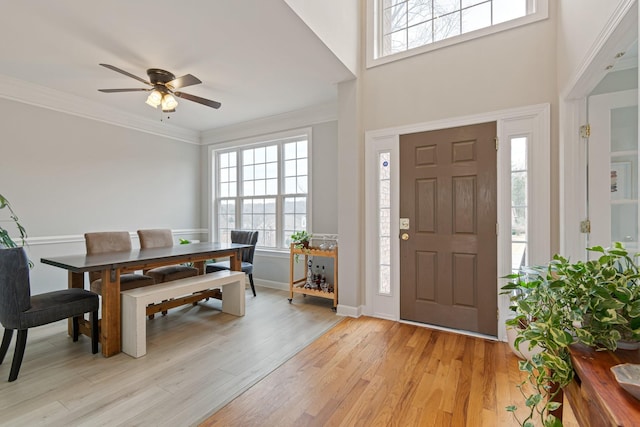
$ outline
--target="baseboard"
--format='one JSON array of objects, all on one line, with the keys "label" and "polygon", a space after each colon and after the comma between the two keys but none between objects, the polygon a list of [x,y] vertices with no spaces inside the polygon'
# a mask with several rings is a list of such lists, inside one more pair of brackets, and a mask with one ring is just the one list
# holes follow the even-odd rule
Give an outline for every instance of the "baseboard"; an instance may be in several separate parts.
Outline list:
[{"label": "baseboard", "polygon": [[255,285],[278,290],[289,291],[289,284],[287,283],[258,279],[254,277],[254,281]]},{"label": "baseboard", "polygon": [[362,308],[361,306],[355,307],[351,306],[347,306],[343,304],[338,304],[337,309],[336,311],[338,315],[349,317],[357,318],[361,316],[362,314]]}]

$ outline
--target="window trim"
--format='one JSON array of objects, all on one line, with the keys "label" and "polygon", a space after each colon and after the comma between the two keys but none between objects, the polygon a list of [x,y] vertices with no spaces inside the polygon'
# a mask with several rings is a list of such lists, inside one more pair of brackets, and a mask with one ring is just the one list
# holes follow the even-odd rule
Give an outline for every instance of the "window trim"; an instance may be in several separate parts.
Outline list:
[{"label": "window trim", "polygon": [[366,23],[366,68],[370,68],[428,52],[448,46],[464,42],[543,20],[548,18],[549,14],[548,7],[548,0],[536,0],[536,11],[529,15],[519,18],[469,32],[400,52],[384,56],[379,56],[379,43],[380,45],[379,29],[381,25],[381,20],[377,11],[381,0],[367,0]]},{"label": "window trim", "polygon": [[[217,222],[217,209],[216,204],[217,198],[215,193],[217,190],[217,157],[216,152],[221,151],[227,151],[231,149],[239,149],[266,145],[272,143],[303,136],[307,137],[308,179],[308,190],[306,194],[307,200],[307,231],[312,232],[313,219],[312,218],[312,205],[313,173],[312,169],[313,159],[312,127],[304,127],[273,133],[265,134],[213,144],[208,146],[208,184],[207,188],[208,212],[208,225],[209,237],[211,241],[217,241],[218,237]],[[255,248],[257,252],[268,253],[288,253],[288,249],[277,247],[272,248],[260,246]],[[278,227],[282,228],[282,218],[277,218]],[[283,164],[279,164],[280,171],[282,171]],[[282,193],[275,197],[282,197]]]}]

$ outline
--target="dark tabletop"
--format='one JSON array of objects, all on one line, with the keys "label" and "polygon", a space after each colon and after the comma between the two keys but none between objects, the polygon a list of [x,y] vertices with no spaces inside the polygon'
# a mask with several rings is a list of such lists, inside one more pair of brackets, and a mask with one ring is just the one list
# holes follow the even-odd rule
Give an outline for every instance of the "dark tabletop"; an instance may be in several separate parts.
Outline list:
[{"label": "dark tabletop", "polygon": [[174,258],[179,260],[187,256],[209,256],[214,259],[216,254],[232,251],[235,251],[251,247],[251,245],[230,243],[231,244],[207,242],[202,242],[171,246],[165,248],[139,249],[126,252],[114,252],[90,255],[83,254],[41,258],[42,263],[66,269],[73,272],[81,272],[103,270],[107,268],[120,268],[148,262],[170,260]]}]

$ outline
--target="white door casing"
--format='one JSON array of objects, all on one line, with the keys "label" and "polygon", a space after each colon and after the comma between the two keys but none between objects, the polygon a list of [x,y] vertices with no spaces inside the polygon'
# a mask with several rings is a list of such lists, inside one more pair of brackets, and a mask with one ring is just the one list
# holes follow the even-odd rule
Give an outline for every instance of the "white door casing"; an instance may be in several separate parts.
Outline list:
[{"label": "white door casing", "polygon": [[[527,136],[531,139],[528,148],[528,164],[530,186],[528,195],[530,210],[528,227],[530,231],[529,258],[531,264],[548,262],[551,256],[550,241],[550,104],[541,104],[531,106],[399,127],[365,132],[365,228],[366,232],[365,275],[365,306],[362,311],[366,315],[400,321],[399,286],[399,243],[395,236],[399,237],[399,174],[394,165],[398,164],[399,146],[399,135],[462,126],[497,120],[499,141],[497,173],[498,187],[498,220],[499,224],[498,249],[498,278],[510,274],[511,262],[511,247],[510,152],[508,143],[510,136]],[[378,215],[378,156],[380,152],[390,152],[391,180],[391,291],[387,295],[378,293],[379,262]],[[507,296],[501,295],[498,301],[498,339],[506,340],[504,322],[509,316],[509,301]],[[506,282],[500,278],[495,286],[500,287]]]}]

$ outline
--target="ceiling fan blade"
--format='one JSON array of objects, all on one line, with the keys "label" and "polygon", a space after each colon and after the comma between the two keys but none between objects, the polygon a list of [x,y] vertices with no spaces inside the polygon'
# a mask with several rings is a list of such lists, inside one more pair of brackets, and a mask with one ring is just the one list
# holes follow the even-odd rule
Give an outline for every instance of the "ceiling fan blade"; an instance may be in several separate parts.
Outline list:
[{"label": "ceiling fan blade", "polygon": [[140,82],[150,86],[154,86],[151,83],[141,78],[121,69],[111,65],[107,64],[100,63],[99,65],[117,72],[132,78],[136,80],[141,81]]},{"label": "ceiling fan blade", "polygon": [[152,89],[140,88],[131,88],[129,89],[97,89],[101,92],[108,93],[127,92],[144,91],[149,91]]},{"label": "ceiling fan blade", "polygon": [[189,94],[181,92],[174,92],[175,96],[195,102],[217,109],[221,107],[221,103],[216,101],[210,100]]},{"label": "ceiling fan blade", "polygon": [[188,86],[203,83],[198,78],[190,74],[185,75],[175,79],[166,83],[166,86],[168,86],[173,90]]}]

